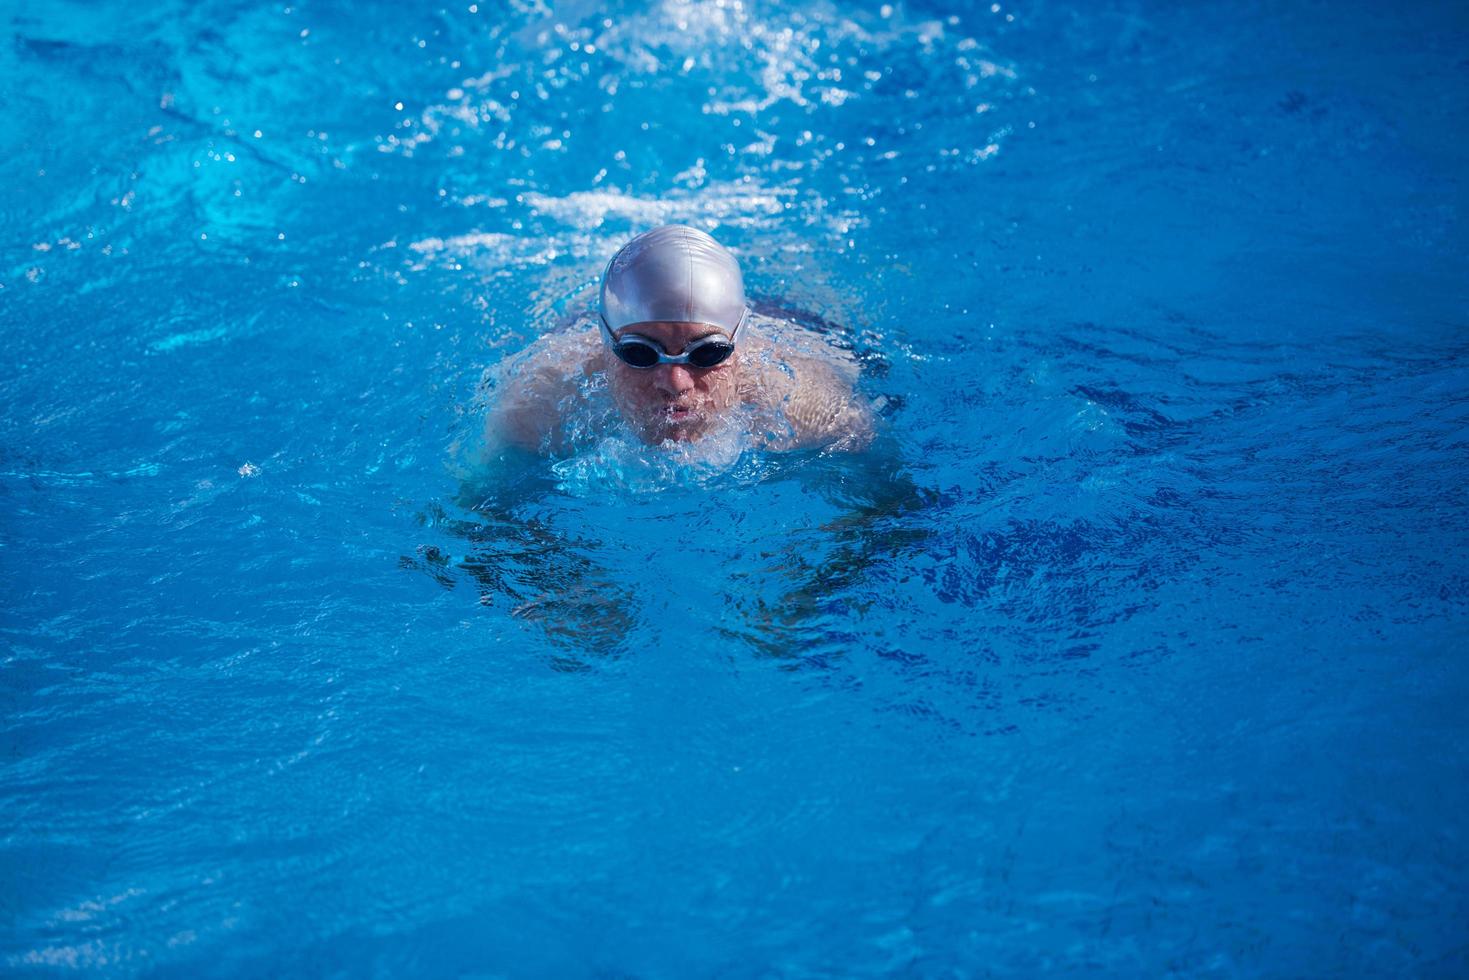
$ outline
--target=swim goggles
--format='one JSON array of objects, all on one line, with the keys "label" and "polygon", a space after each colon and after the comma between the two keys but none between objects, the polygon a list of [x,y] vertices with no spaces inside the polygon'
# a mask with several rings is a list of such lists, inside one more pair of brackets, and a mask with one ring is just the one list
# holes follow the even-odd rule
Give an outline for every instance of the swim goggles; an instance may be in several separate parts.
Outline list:
[{"label": "swim goggles", "polygon": [[669,355],[658,341],[636,334],[624,334],[620,340],[614,336],[604,315],[599,315],[602,331],[612,351],[622,362],[636,369],[650,369],[662,364],[686,365],[699,369],[710,369],[722,364],[734,353],[736,337],[748,316],[748,308],[742,315],[730,337],[726,338],[718,334],[696,340],[686,346],[681,354]]}]

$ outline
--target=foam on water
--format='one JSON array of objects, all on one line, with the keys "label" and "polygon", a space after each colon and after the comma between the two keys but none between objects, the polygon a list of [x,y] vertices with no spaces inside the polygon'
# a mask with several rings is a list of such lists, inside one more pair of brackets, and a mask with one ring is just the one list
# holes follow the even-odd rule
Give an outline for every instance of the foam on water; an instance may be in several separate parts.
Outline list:
[{"label": "foam on water", "polygon": [[[655,492],[676,487],[705,485],[733,470],[750,451],[749,422],[737,416],[726,418],[721,426],[695,442],[667,442],[650,447],[628,434],[603,438],[590,449],[552,464],[558,490],[578,496],[594,493]],[[752,459],[740,468],[746,475],[759,467]]]}]

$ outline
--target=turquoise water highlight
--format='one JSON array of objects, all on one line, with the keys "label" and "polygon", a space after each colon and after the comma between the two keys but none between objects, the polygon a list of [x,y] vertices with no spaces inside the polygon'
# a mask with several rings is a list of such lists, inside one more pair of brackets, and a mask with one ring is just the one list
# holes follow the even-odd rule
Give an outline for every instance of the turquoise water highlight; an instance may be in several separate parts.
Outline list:
[{"label": "turquoise water highlight", "polygon": [[[3,757],[0,763],[0,961],[6,974],[1006,975],[1454,975],[1464,972],[1466,511],[1465,22],[1457,7],[1069,4],[855,7],[838,4],[482,5],[405,12],[392,5],[46,5],[4,7],[0,321],[9,354],[0,381]],[[658,454],[526,464],[466,491],[453,469],[483,424],[486,371],[589,303],[604,258],[630,234],[666,220],[695,222],[738,251],[754,297],[833,323],[863,364],[863,391],[884,401],[885,439],[864,458],[746,454],[702,480],[662,479]]]}]

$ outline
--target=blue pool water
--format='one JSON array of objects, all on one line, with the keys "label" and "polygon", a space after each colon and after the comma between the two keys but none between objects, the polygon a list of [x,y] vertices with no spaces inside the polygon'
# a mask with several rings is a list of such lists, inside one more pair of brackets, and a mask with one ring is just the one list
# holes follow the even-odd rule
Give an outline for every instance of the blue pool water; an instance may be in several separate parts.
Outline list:
[{"label": "blue pool water", "polygon": [[[752,2],[388,4],[7,2],[0,45],[0,406],[0,973],[216,976],[1462,975],[1469,971],[1465,634],[1469,621],[1468,23],[1459,4],[1026,2],[978,5]],[[602,261],[629,235],[668,220],[700,225],[739,253],[754,297],[822,322],[863,361],[863,391],[884,404],[881,442],[862,458],[747,454],[686,480],[652,449],[502,467],[462,482],[454,468],[475,451],[494,365],[590,302]]]}]

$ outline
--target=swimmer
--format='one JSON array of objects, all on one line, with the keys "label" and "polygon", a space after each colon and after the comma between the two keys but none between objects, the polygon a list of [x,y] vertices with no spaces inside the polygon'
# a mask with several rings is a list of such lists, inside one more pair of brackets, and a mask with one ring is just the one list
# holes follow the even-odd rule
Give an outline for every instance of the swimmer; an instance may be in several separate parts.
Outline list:
[{"label": "swimmer", "polygon": [[510,364],[501,377],[499,395],[486,424],[487,444],[557,454],[569,449],[568,419],[596,417],[590,401],[603,386],[629,429],[646,444],[695,442],[737,420],[746,425],[757,446],[778,450],[825,447],[862,450],[873,437],[873,410],[855,391],[856,360],[812,331],[753,313],[747,303],[741,271],[733,255],[706,233],[686,226],[668,224],[635,237],[613,255],[602,276],[597,325],[581,330],[546,335]]}]

